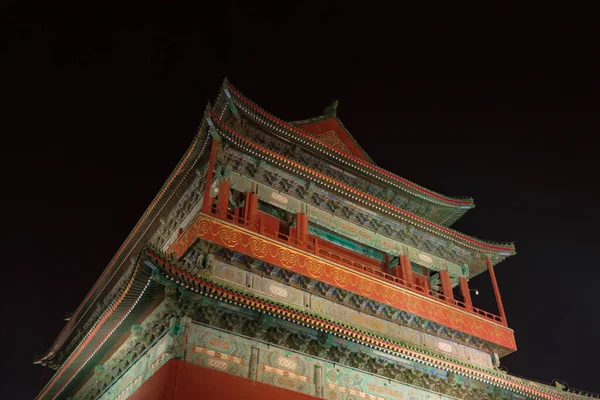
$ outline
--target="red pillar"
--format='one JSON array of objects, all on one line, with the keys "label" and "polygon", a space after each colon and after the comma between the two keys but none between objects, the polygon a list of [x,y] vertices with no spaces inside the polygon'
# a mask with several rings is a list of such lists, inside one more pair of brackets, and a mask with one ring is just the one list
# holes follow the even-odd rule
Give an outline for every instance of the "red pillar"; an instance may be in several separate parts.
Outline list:
[{"label": "red pillar", "polygon": [[308,216],[300,212],[296,213],[296,238],[301,242],[308,242]]},{"label": "red pillar", "polygon": [[473,307],[467,280],[465,277],[460,277],[459,280],[461,293],[464,300],[465,306],[468,311],[473,311]]},{"label": "red pillar", "polygon": [[442,293],[446,299],[447,300],[452,300],[453,296],[452,287],[449,274],[446,270],[440,270],[439,275],[440,273],[440,279],[442,286]]},{"label": "red pillar", "polygon": [[430,282],[429,277],[430,279],[430,273],[429,269],[425,269],[424,273],[425,279],[424,281],[425,285],[425,294],[429,296],[431,291]]},{"label": "red pillar", "polygon": [[403,255],[400,257],[401,261],[401,265],[403,276],[403,278],[407,284],[411,285],[413,281],[412,276],[412,269],[410,261],[406,255]]},{"label": "red pillar", "polygon": [[425,294],[429,296],[430,294],[430,282],[428,277],[426,277],[426,279],[424,281],[424,286]]},{"label": "red pillar", "polygon": [[297,214],[296,212],[296,237],[298,241],[302,241],[303,231],[303,223],[304,221],[302,217],[302,213],[298,212]]},{"label": "red pillar", "polygon": [[[261,235],[265,233],[265,229],[264,220],[261,218],[257,216],[256,218],[258,227],[258,231]],[[252,223],[252,229],[256,229],[256,223]]]},{"label": "red pillar", "polygon": [[383,268],[382,269],[384,273],[389,274],[389,270],[390,258],[391,258],[389,254],[384,254]]},{"label": "red pillar", "polygon": [[215,137],[213,137],[212,142],[208,168],[207,172],[204,196],[202,210],[205,213],[210,213],[212,205],[212,199],[210,195],[210,187],[211,187],[215,161],[217,148],[218,144],[218,139]]},{"label": "red pillar", "polygon": [[308,225],[309,227],[308,219],[308,215],[304,214],[302,214],[303,225],[302,236],[301,240],[304,242],[308,242]]},{"label": "red pillar", "polygon": [[255,226],[258,221],[258,197],[259,196],[254,193],[250,193],[250,199],[248,206],[249,206],[248,213],[248,219],[252,229],[256,229],[256,226]]},{"label": "red pillar", "polygon": [[245,200],[242,217],[245,225],[246,223],[247,225],[249,218],[249,212],[251,200],[251,192],[249,191],[245,193]]},{"label": "red pillar", "polygon": [[227,212],[229,201],[230,185],[229,180],[225,179],[220,182],[219,189],[217,204],[217,216],[221,218],[227,218]]},{"label": "red pillar", "polygon": [[504,325],[507,326],[507,323],[505,313],[502,302],[500,293],[496,279],[495,274],[491,260],[489,256],[486,256],[486,260],[492,283],[495,295],[500,316]]},{"label": "red pillar", "polygon": [[401,257],[400,256],[399,262],[400,263],[395,266],[394,266],[392,272],[391,270],[391,274],[396,276],[397,277],[402,280],[404,280],[403,273],[402,262],[403,262]]}]

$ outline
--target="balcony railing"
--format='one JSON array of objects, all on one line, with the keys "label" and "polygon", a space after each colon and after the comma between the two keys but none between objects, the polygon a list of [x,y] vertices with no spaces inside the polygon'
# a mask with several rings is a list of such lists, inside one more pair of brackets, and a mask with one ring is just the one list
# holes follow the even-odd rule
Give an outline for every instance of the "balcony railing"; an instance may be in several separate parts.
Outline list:
[{"label": "balcony railing", "polygon": [[211,211],[212,215],[218,218],[258,233],[263,236],[273,239],[322,258],[344,266],[375,278],[412,291],[439,302],[470,312],[474,313],[500,324],[505,325],[503,319],[499,316],[489,312],[470,306],[463,302],[446,296],[438,292],[405,280],[376,268],[362,260],[357,257],[353,257],[334,250],[321,248],[320,244],[324,244],[324,240],[309,235],[307,241],[303,241],[297,238],[266,226],[259,214],[257,221],[250,221],[228,212],[228,213],[219,212],[214,206]]}]

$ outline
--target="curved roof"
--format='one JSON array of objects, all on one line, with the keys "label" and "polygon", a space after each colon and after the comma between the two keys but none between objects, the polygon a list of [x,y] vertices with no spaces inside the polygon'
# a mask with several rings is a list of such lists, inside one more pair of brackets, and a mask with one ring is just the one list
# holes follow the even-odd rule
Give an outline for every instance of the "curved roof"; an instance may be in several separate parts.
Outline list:
[{"label": "curved roof", "polygon": [[[382,181],[404,190],[411,192],[417,197],[428,200],[437,204],[466,210],[474,207],[473,199],[469,198],[455,198],[439,194],[423,187],[384,169],[368,162],[363,159],[366,155],[362,157],[347,153],[329,144],[318,139],[312,134],[306,132],[302,129],[284,121],[276,117],[264,110],[241,93],[226,80],[225,80],[222,91],[228,99],[235,97],[235,99],[250,107],[268,121],[268,125],[275,125],[278,131],[284,133],[290,133],[309,141],[312,148],[332,153],[341,158],[342,163],[355,168],[371,177]],[[220,104],[218,99],[216,104]]]},{"label": "curved roof", "polygon": [[230,140],[244,142],[244,147],[251,146],[253,154],[256,150],[267,157],[271,157],[276,163],[282,165],[284,164],[290,168],[306,173],[315,178],[321,179],[330,185],[348,193],[350,197],[358,201],[374,207],[378,210],[387,212],[393,214],[399,218],[407,221],[427,231],[453,241],[471,249],[483,252],[489,252],[502,257],[511,255],[515,253],[514,245],[510,243],[503,244],[479,240],[449,228],[434,223],[362,192],[345,184],[309,168],[261,146],[253,142],[236,132],[233,128],[223,121],[220,118],[215,112],[209,110],[209,115],[218,127],[231,136]]}]

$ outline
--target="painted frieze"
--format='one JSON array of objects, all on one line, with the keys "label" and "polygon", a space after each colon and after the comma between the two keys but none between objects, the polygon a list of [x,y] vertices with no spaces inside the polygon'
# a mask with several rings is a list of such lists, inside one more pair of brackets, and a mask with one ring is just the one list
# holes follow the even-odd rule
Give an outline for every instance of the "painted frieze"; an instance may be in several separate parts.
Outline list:
[{"label": "painted frieze", "polygon": [[360,327],[368,331],[388,337],[405,343],[422,347],[438,353],[489,368],[493,367],[491,357],[488,353],[428,334],[342,305],[304,291],[255,274],[224,262],[211,258],[208,266],[211,271],[211,279],[220,282],[232,284],[240,288],[251,290],[267,298],[273,298],[280,302],[309,310],[328,319],[335,320],[348,325]]},{"label": "painted frieze", "polygon": [[[189,332],[186,361],[205,367],[245,377],[252,376],[250,362],[255,362],[257,372],[254,379],[260,382],[294,391],[327,399],[411,399],[434,400],[451,398],[428,390],[371,374],[303,354],[278,346],[252,340],[206,326],[193,324]],[[249,352],[254,351],[256,355],[255,361],[251,360]]]}]

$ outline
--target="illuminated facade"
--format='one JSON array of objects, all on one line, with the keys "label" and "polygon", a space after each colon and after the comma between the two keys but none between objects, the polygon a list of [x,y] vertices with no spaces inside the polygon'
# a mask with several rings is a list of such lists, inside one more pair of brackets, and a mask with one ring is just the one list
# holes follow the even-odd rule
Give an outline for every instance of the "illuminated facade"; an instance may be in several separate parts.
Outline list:
[{"label": "illuminated facade", "polygon": [[[109,399],[268,398],[387,399],[575,399],[583,396],[511,376],[498,368],[500,358],[516,350],[513,331],[508,327],[493,266],[515,253],[514,245],[480,241],[448,227],[473,206],[473,200],[446,197],[379,168],[353,139],[336,115],[337,103],[325,110],[325,115],[309,120],[287,123],[267,113],[225,81],[214,104],[207,107],[199,131],[177,167],[47,353],[36,362],[57,370],[37,398]],[[472,306],[468,280],[481,273],[489,273],[498,305],[499,316]]]}]

